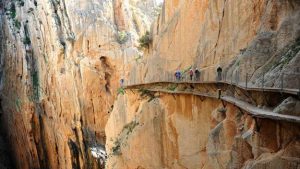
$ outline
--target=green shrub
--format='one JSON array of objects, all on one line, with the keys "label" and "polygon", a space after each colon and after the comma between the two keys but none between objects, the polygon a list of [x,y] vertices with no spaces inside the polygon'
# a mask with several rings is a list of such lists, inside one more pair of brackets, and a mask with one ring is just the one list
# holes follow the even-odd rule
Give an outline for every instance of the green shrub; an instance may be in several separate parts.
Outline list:
[{"label": "green shrub", "polygon": [[29,37],[27,36],[25,36],[24,40],[23,38],[23,43],[26,45],[30,45],[31,43],[31,41]]},{"label": "green shrub", "polygon": [[142,55],[139,54],[138,56],[134,56],[136,57],[134,58],[136,62],[139,62],[140,59],[142,59]]},{"label": "green shrub", "polygon": [[10,18],[14,19],[16,16],[16,9],[14,4],[12,4],[9,10],[9,12]]},{"label": "green shrub", "polygon": [[32,76],[32,80],[33,94],[33,100],[38,101],[39,99],[40,94],[39,91],[39,80],[38,73],[39,72],[35,71],[30,75]]},{"label": "green shrub", "polygon": [[193,66],[191,66],[187,68],[183,70],[182,69],[182,74],[186,74],[185,73],[189,72],[192,67]]},{"label": "green shrub", "polygon": [[127,133],[125,134],[129,135],[138,124],[139,126],[139,123],[135,121],[133,121],[129,123],[124,126],[123,130],[127,130]]},{"label": "green shrub", "polygon": [[153,91],[151,91],[147,89],[139,89],[140,95],[142,97],[149,97],[148,103],[149,101],[150,103],[153,99],[157,98],[156,97]]},{"label": "green shrub", "polygon": [[[121,132],[117,138],[114,143],[114,146],[112,148],[112,154],[115,155],[120,155],[121,153],[121,142],[123,142],[123,143],[128,139],[128,135],[133,131],[135,127],[139,125],[139,123],[135,121],[133,121],[129,123],[124,126]],[[123,136],[127,135],[126,136],[126,137]]]},{"label": "green shrub", "polygon": [[22,104],[20,99],[18,97],[15,102],[16,108],[16,109],[19,113],[21,110],[21,104]]},{"label": "green shrub", "polygon": [[142,48],[149,48],[151,43],[152,43],[152,39],[149,31],[145,31],[147,32],[141,37],[140,36],[139,43],[139,47]]},{"label": "green shrub", "polygon": [[174,91],[176,90],[174,89],[176,89],[178,85],[176,84],[174,84],[169,86],[168,85],[167,90]]},{"label": "green shrub", "polygon": [[18,20],[14,20],[14,25],[19,31],[21,27],[21,24]]},{"label": "green shrub", "polygon": [[118,31],[117,36],[118,37],[116,37],[119,44],[123,44],[127,42],[128,38],[128,33],[125,31]]},{"label": "green shrub", "polygon": [[120,87],[117,92],[118,96],[120,94],[124,95],[125,93],[125,89],[122,87]]},{"label": "green shrub", "polygon": [[240,61],[239,59],[236,63],[236,66],[239,67],[240,65]]},{"label": "green shrub", "polygon": [[112,148],[112,154],[115,155],[120,155],[121,153],[121,144],[118,138],[114,143],[114,146]]}]

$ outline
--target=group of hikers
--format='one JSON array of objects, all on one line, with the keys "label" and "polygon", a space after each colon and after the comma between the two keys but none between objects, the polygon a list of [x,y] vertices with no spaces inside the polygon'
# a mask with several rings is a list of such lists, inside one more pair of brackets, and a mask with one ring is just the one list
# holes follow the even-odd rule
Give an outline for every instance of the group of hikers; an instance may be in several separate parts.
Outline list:
[{"label": "group of hikers", "polygon": [[[197,68],[194,70],[191,68],[189,71],[190,80],[192,81],[194,79],[195,81],[199,81],[200,79],[200,72],[198,68]],[[182,71],[177,70],[174,75],[177,81],[180,81],[183,77],[182,73],[180,72]]]},{"label": "group of hikers", "polygon": [[[188,72],[189,76],[191,81],[200,81],[200,77],[201,73],[199,69],[197,67],[194,71],[193,68],[190,68]],[[184,77],[184,73],[179,70],[177,70],[174,75],[176,80],[179,81],[183,79]],[[222,79],[222,68],[219,66],[216,71],[217,71],[217,76],[216,80],[219,81],[223,80]],[[120,86],[123,87],[124,87],[124,79],[122,79],[124,78],[120,79]]]}]

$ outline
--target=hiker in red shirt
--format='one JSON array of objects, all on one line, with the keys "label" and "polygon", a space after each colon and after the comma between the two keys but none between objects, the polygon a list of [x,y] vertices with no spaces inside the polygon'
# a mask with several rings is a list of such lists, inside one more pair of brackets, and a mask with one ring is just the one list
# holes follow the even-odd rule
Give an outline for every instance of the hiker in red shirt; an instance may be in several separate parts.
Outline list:
[{"label": "hiker in red shirt", "polygon": [[189,73],[190,75],[190,79],[192,82],[194,73],[193,69],[190,69]]}]

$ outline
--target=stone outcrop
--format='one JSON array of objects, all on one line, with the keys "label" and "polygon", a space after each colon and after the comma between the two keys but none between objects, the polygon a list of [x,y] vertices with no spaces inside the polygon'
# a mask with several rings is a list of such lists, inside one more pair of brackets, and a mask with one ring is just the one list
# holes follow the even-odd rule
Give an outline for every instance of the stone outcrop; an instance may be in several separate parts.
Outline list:
[{"label": "stone outcrop", "polygon": [[286,114],[291,115],[300,116],[300,101],[297,99],[292,97],[288,97],[290,98],[285,99],[282,103],[275,108],[274,112],[281,114]]}]

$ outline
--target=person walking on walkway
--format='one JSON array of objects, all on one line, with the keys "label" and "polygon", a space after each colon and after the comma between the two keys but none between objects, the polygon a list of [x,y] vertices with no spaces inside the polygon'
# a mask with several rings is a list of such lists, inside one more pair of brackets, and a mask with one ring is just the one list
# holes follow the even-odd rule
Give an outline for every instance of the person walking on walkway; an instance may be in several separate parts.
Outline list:
[{"label": "person walking on walkway", "polygon": [[120,79],[120,86],[123,87],[124,87],[124,79],[122,79],[124,78]]},{"label": "person walking on walkway", "polygon": [[222,68],[219,66],[217,69],[217,81],[221,81],[222,79]]},{"label": "person walking on walkway", "polygon": [[192,67],[189,72],[191,82],[193,79],[193,77],[194,73]]},{"label": "person walking on walkway", "polygon": [[182,77],[181,78],[181,73],[179,69],[178,72],[178,81],[180,81]]},{"label": "person walking on walkway", "polygon": [[197,67],[195,70],[195,80],[198,81],[200,80],[200,72]]},{"label": "person walking on walkway", "polygon": [[177,80],[178,76],[178,74],[176,70],[174,74],[175,80]]},{"label": "person walking on walkway", "polygon": [[175,77],[178,82],[180,79],[180,72],[177,70],[175,73]]}]

